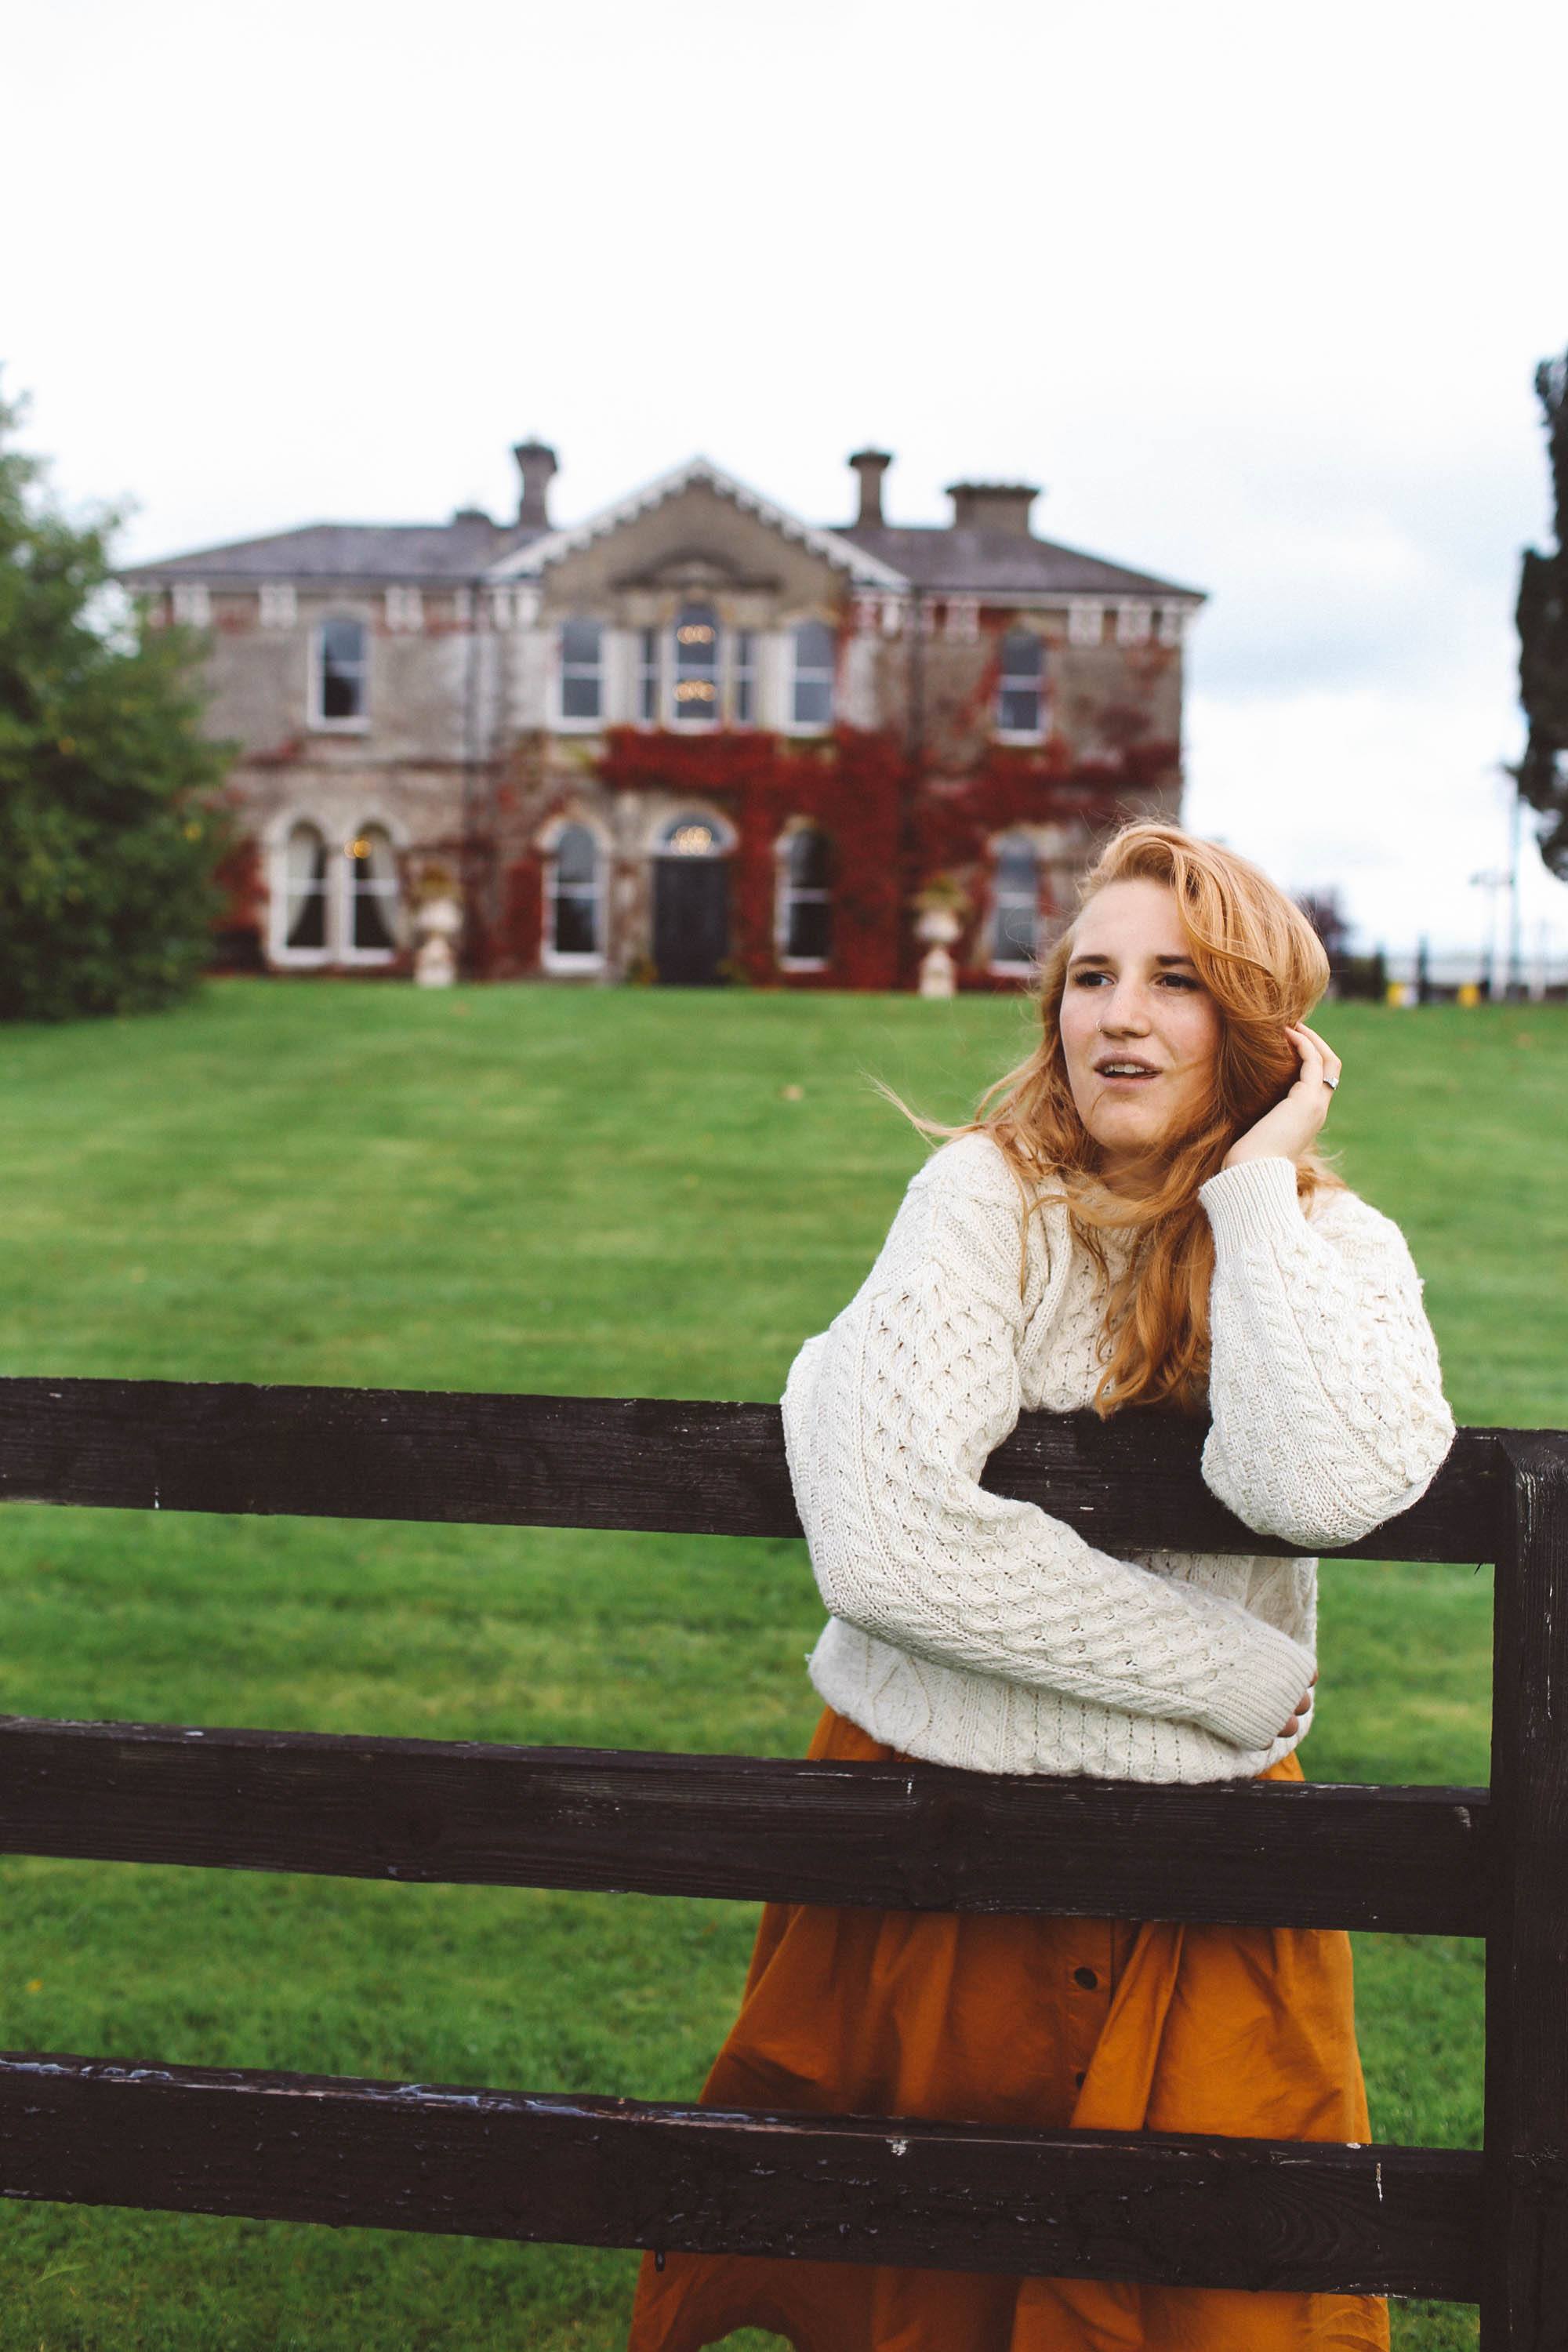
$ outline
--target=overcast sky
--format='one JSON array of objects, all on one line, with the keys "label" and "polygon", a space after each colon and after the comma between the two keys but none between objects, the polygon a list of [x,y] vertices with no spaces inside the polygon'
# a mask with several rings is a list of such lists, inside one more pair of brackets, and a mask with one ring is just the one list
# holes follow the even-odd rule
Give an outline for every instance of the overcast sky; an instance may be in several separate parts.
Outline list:
[{"label": "overcast sky", "polygon": [[[437,520],[468,501],[504,515],[515,497],[510,443],[537,433],[560,450],[553,512],[569,520],[700,451],[813,520],[849,519],[848,451],[871,439],[894,451],[889,519],[942,521],[955,478],[1041,482],[1038,531],[1211,592],[1191,645],[1188,823],[1258,856],[1289,887],[1340,886],[1367,940],[1464,945],[1485,935],[1486,897],[1468,878],[1507,858],[1507,792],[1494,767],[1520,746],[1511,614],[1520,547],[1548,533],[1547,473],[1531,373],[1568,341],[1561,124],[1568,9],[1507,0],[1460,15],[1419,0],[1321,0],[1310,10],[1223,1],[738,0],[674,8],[593,0],[268,0],[265,7],[169,0],[11,0],[0,357],[63,494],[134,500],[128,560],[321,520]],[[1524,930],[1568,960],[1568,895],[1527,852]]]}]

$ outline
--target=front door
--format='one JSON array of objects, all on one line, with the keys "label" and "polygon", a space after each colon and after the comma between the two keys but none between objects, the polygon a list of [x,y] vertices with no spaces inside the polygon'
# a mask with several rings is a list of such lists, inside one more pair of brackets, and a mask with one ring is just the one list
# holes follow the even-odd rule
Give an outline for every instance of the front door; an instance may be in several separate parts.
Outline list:
[{"label": "front door", "polygon": [[654,862],[653,958],[658,981],[666,984],[714,985],[721,980],[720,966],[730,951],[729,870],[727,858],[675,856],[658,856]]}]

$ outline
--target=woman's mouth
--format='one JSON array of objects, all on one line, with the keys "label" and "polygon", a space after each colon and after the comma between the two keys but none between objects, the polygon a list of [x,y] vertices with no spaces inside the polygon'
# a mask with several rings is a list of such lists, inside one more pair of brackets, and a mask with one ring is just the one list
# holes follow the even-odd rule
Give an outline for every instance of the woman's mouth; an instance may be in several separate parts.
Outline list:
[{"label": "woman's mouth", "polygon": [[1154,1066],[1131,1057],[1108,1058],[1095,1064],[1096,1073],[1103,1082],[1112,1085],[1135,1085],[1147,1082],[1161,1075]]}]

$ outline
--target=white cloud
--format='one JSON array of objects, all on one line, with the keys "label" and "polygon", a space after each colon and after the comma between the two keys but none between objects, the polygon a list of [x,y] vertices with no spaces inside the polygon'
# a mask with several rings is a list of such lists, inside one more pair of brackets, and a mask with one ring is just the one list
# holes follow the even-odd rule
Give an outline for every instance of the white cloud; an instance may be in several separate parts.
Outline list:
[{"label": "white cloud", "polygon": [[1547,479],[1530,376],[1568,337],[1561,264],[1561,91],[1568,79],[1568,12],[1506,0],[1459,24],[1418,0],[1321,0],[1309,14],[1230,0],[1047,9],[1024,0],[754,0],[659,13],[635,0],[456,0],[437,16],[411,0],[288,0],[225,11],[195,0],[39,0],[7,22],[8,110],[0,194],[29,229],[5,250],[6,385],[36,394],[33,443],[56,453],[65,490],[141,501],[128,551],[141,556],[324,517],[414,519],[514,498],[509,444],[536,431],[560,446],[557,511],[581,514],[700,448],[809,516],[841,520],[850,502],[843,453],[871,437],[898,452],[889,503],[901,520],[940,519],[942,484],[963,475],[1045,479],[1042,530],[1214,592],[1194,646],[1194,821],[1290,793],[1287,851],[1303,880],[1354,866],[1359,913],[1389,938],[1429,916],[1461,929],[1470,903],[1454,875],[1496,862],[1499,819],[1484,772],[1518,747],[1510,623],[1520,544],[1542,530]]},{"label": "white cloud", "polygon": [[[1404,951],[1426,936],[1435,951],[1481,950],[1490,920],[1489,896],[1470,877],[1507,865],[1512,789],[1499,774],[1489,738],[1495,717],[1489,705],[1458,695],[1401,694],[1364,686],[1260,699],[1194,696],[1189,709],[1189,824],[1256,859],[1289,889],[1338,889],[1363,944]],[[1523,942],[1532,953],[1545,924],[1556,961],[1568,962],[1568,887],[1550,880],[1533,856],[1523,864]]]}]

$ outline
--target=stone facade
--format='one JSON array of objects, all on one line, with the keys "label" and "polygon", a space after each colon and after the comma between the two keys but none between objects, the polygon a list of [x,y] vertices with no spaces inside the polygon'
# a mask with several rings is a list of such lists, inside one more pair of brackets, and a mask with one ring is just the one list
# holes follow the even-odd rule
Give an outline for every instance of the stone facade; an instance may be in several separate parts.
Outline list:
[{"label": "stone facade", "polygon": [[409,970],[421,898],[456,883],[465,911],[462,965],[473,976],[899,987],[913,982],[917,901],[954,909],[961,984],[1016,984],[1068,911],[1075,880],[1099,836],[1130,813],[1179,813],[1183,638],[1199,593],[1033,536],[1027,485],[955,485],[950,527],[898,528],[882,518],[883,453],[859,452],[858,519],[841,529],[809,526],[700,459],[574,527],[553,526],[546,502],[553,453],[523,444],[519,518],[504,526],[469,509],[437,527],[318,526],[138,567],[124,577],[158,616],[208,632],[209,729],[237,746],[231,783],[246,835],[220,959],[253,970]]}]

